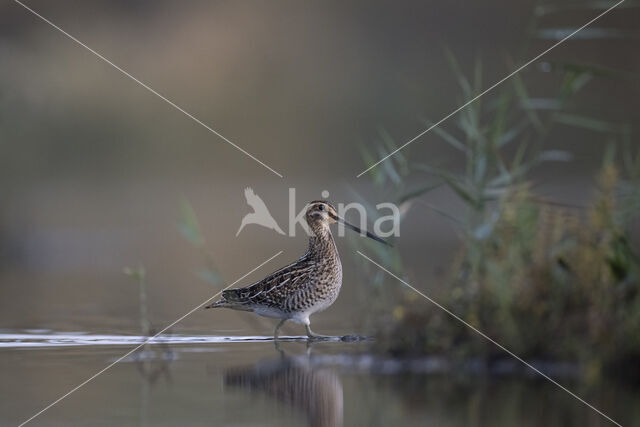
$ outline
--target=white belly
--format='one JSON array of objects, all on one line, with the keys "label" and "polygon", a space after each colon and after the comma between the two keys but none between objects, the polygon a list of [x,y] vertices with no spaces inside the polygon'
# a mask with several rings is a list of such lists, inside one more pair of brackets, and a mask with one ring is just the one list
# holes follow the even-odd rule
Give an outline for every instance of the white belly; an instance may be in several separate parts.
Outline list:
[{"label": "white belly", "polygon": [[289,317],[289,314],[285,313],[281,310],[273,307],[257,307],[253,309],[253,312],[261,316],[271,318],[278,318],[280,319]]}]

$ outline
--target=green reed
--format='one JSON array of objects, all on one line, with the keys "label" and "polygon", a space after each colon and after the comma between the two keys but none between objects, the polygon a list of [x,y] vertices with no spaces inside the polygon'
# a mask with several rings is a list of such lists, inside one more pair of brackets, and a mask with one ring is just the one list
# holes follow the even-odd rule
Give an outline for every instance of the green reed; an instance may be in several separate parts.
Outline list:
[{"label": "green reed", "polygon": [[[556,61],[544,65],[558,83],[553,96],[533,98],[525,82],[527,71],[518,74],[495,91],[468,106],[448,122],[431,130],[458,155],[455,164],[445,166],[413,162],[405,148],[371,171],[370,178],[382,197],[393,196],[408,211],[414,202],[424,204],[454,222],[460,230],[461,244],[441,292],[433,297],[468,322],[522,357],[577,361],[585,368],[588,378],[597,379],[604,372],[621,373],[640,380],[640,370],[632,363],[640,354],[640,260],[631,242],[630,226],[640,215],[640,149],[634,147],[630,125],[608,121],[594,114],[581,111],[575,99],[595,79],[618,79],[635,80],[639,77],[596,65]],[[471,357],[502,357],[502,352],[432,305],[408,292],[390,299],[388,294],[372,322],[378,332],[377,349],[399,355],[442,353]],[[595,179],[592,199],[587,206],[577,207],[543,199],[536,194],[531,171],[545,162],[572,162],[570,153],[551,148],[554,130],[561,125],[596,134],[605,144],[602,166]],[[453,54],[447,51],[446,57],[460,88],[459,104],[478,95],[485,87],[482,62],[477,59],[468,78]],[[466,206],[462,215],[427,204],[423,198],[438,186],[446,186]],[[362,148],[363,162],[368,166],[398,147],[391,137],[382,130],[380,144]],[[371,246],[367,249],[392,270],[408,273],[397,251]],[[531,32],[540,35],[536,20],[554,10],[549,2],[537,10]],[[363,273],[379,284],[387,279],[371,267]],[[423,124],[428,127],[433,123],[425,119]]]}]

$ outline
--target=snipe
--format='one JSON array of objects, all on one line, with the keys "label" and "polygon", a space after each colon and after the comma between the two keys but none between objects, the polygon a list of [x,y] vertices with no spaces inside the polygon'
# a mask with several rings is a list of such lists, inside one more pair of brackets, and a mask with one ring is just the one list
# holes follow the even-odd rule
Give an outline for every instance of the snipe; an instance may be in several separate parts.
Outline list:
[{"label": "snipe", "polygon": [[310,315],[327,308],[337,299],[342,283],[342,267],[339,255],[329,226],[339,221],[347,227],[379,242],[387,244],[384,240],[368,232],[363,231],[339,217],[334,206],[326,201],[313,201],[308,206],[305,217],[311,233],[307,252],[296,261],[276,271],[260,281],[243,288],[225,290],[222,294],[223,298],[204,308],[215,308],[219,307],[252,312],[265,317],[281,319],[274,331],[274,339],[278,339],[278,332],[283,323],[289,320],[305,325],[308,338],[325,338],[325,336],[313,333],[310,327]]}]

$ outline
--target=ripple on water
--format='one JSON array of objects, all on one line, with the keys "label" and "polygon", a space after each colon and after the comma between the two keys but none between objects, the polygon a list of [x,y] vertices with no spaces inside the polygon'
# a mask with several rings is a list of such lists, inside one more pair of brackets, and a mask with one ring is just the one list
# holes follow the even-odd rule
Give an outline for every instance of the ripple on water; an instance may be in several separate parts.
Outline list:
[{"label": "ripple on water", "polygon": [[[103,346],[147,344],[205,344],[239,342],[257,342],[274,341],[272,336],[230,336],[208,335],[162,335],[149,340],[146,336],[127,335],[91,334],[84,332],[62,332],[58,333],[47,330],[26,330],[18,332],[8,331],[0,334],[0,349],[33,348],[67,347],[80,346]],[[307,336],[283,336],[278,339],[284,341],[307,341]],[[344,337],[330,337],[327,341],[344,341]],[[349,341],[353,341],[353,337],[349,336]]]}]

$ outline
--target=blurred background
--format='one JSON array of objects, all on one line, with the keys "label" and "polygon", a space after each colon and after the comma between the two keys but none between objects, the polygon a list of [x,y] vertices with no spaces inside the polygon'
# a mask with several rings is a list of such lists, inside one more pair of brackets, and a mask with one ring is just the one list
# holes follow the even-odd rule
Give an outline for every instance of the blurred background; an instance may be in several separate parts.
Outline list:
[{"label": "blurred background", "polygon": [[[333,202],[403,203],[406,209],[391,265],[426,293],[449,290],[451,268],[466,242],[465,228],[441,213],[463,212],[468,205],[443,172],[463,173],[466,162],[440,132],[431,131],[402,151],[407,167],[399,172],[380,167],[356,178],[370,163],[410,139],[478,93],[604,10],[608,2],[470,1],[381,2],[81,1],[28,1],[27,5],[285,176],[281,179],[12,1],[0,3],[0,325],[5,331],[30,330],[126,334],[140,334],[138,283],[123,273],[123,268],[144,265],[148,320],[156,331],[282,249],[285,253],[241,282],[246,285],[298,257],[307,248],[305,236],[285,237],[263,227],[249,226],[236,238],[242,217],[250,211],[242,192],[249,185],[263,198],[277,222],[287,230],[289,188],[296,188],[296,212],[327,189]],[[580,209],[593,202],[607,153],[619,166],[638,153],[634,126],[640,119],[639,3],[628,1],[520,73],[517,82],[504,83],[514,94],[513,104],[501,104],[535,122],[530,113],[553,116],[541,139],[531,138],[537,129],[514,132],[514,142],[503,153],[509,161],[518,156],[518,144],[529,137],[534,155],[545,153],[547,160],[519,177],[544,204]],[[343,238],[338,241],[345,268],[341,296],[331,309],[314,317],[315,330],[328,334],[373,333],[376,323],[361,320],[370,311],[373,280],[354,250],[361,243]],[[174,327],[171,333],[271,335],[274,322],[222,310],[197,312]],[[43,403],[74,383],[52,379],[54,386],[44,393],[5,384],[4,395],[18,394],[4,410],[12,423],[41,405],[24,403],[35,396]],[[623,224],[625,241],[638,254],[638,216],[631,214]],[[568,71],[574,70],[570,106],[552,104],[566,87]],[[481,99],[491,113],[506,90],[500,88]],[[197,227],[206,246],[185,238],[185,224]],[[442,127],[469,136],[457,115]],[[3,371],[10,372],[19,355],[3,353]],[[298,326],[287,325],[284,333],[299,334]],[[388,281],[386,288],[401,288],[401,283]],[[464,75],[473,87],[465,93]]]}]

